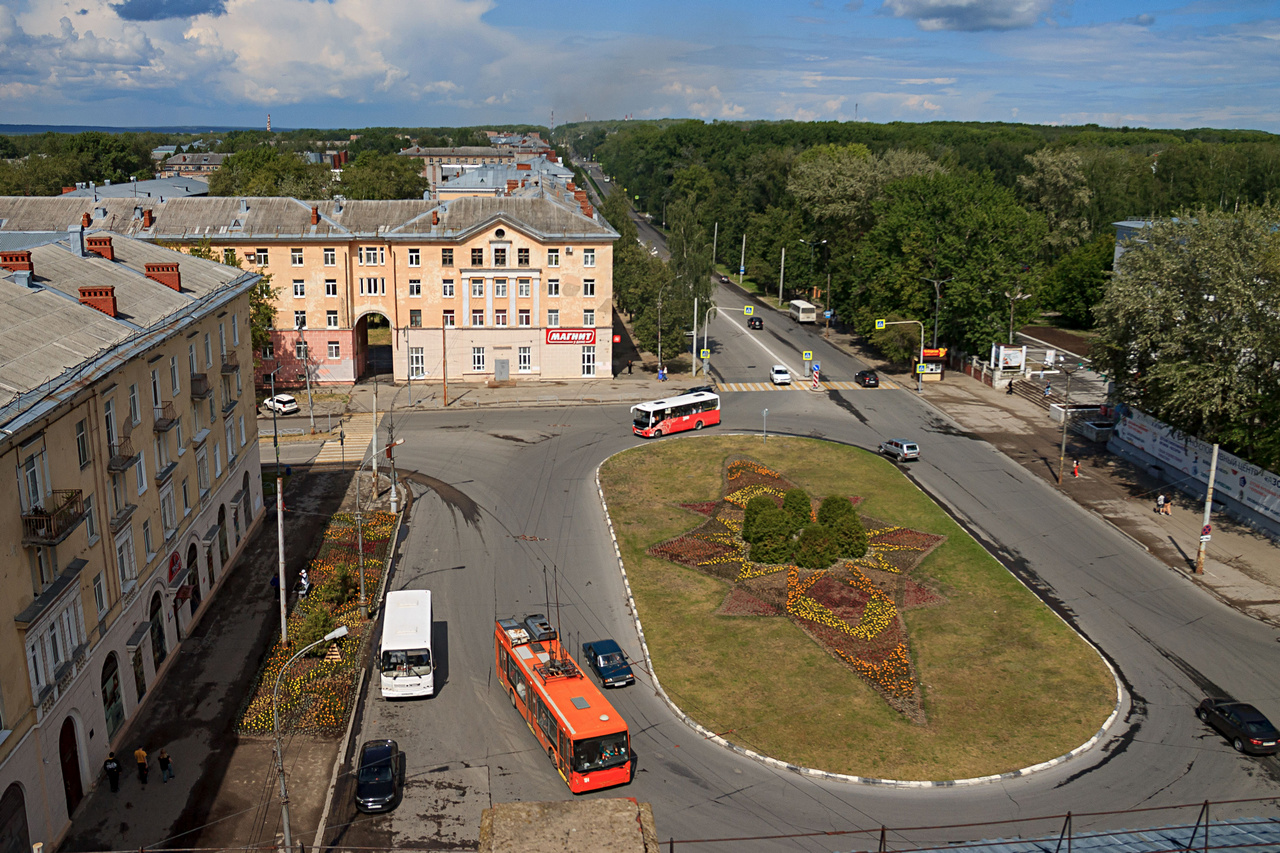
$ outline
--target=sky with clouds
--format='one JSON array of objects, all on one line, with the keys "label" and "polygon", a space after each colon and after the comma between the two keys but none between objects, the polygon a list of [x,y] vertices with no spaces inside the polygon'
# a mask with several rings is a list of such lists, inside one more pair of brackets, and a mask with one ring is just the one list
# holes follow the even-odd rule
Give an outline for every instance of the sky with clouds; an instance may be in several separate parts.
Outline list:
[{"label": "sky with clouds", "polygon": [[1161,5],[1145,0],[759,0],[617,3],[547,0],[0,0],[0,123],[83,124],[136,127],[170,125],[264,126],[269,113],[274,127],[456,126],[508,123],[550,124],[589,119],[689,117],[711,120],[763,119],[905,121],[954,120],[1119,126],[1248,128],[1280,133],[1280,1],[1198,0]]}]

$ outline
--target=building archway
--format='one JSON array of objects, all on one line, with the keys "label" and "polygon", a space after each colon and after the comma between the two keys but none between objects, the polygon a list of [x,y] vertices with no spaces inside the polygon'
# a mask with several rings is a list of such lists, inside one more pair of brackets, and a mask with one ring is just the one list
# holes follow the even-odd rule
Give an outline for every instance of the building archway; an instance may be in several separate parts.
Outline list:
[{"label": "building archway", "polygon": [[83,798],[83,789],[81,777],[79,753],[74,720],[67,716],[62,726],[59,737],[59,752],[68,817],[72,814]]},{"label": "building archway", "polygon": [[153,595],[149,610],[150,618],[150,632],[154,670],[158,672],[167,655],[167,649],[164,626],[164,615],[161,594],[157,591]]},{"label": "building archway", "polygon": [[123,693],[120,680],[119,661],[115,651],[108,653],[102,669],[100,684],[109,740],[113,738],[123,723],[125,716]]},{"label": "building archway", "polygon": [[27,853],[32,849],[25,807],[25,797],[20,784],[11,783],[0,798],[0,853]]},{"label": "building archway", "polygon": [[355,367],[358,378],[374,374],[390,374],[393,370],[393,340],[394,330],[390,321],[385,315],[375,311],[366,313],[357,320],[354,332],[355,348]]}]

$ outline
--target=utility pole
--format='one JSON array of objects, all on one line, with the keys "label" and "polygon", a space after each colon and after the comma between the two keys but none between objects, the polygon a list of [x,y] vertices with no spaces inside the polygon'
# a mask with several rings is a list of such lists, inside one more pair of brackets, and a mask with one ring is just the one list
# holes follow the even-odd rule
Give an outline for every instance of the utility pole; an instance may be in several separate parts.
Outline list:
[{"label": "utility pole", "polygon": [[712,257],[713,263],[713,271],[716,263],[716,251],[718,239],[718,220],[715,224],[713,234],[713,253]]},{"label": "utility pole", "polygon": [[377,439],[378,427],[378,419],[377,412],[378,408],[377,393],[378,388],[376,367],[373,375],[374,381],[373,410],[372,412],[373,422],[373,434],[372,445],[373,455],[372,459],[373,489],[373,496],[376,498],[378,490],[378,463],[377,459],[378,447]]},{"label": "utility pole", "polygon": [[698,299],[695,295],[693,309],[694,309],[693,318],[693,336],[691,350],[692,376],[696,378],[698,370],[697,335],[697,321]]},{"label": "utility pole", "polygon": [[306,380],[310,426],[310,434],[314,435],[316,432],[312,394],[310,378],[311,364],[309,346],[305,351],[306,355],[304,362],[304,375]]},{"label": "utility pole", "polygon": [[447,344],[446,327],[442,322],[442,369],[443,391],[443,407],[447,409],[448,403],[447,380]]},{"label": "utility pole", "polygon": [[277,424],[277,406],[275,399],[274,377],[276,373],[282,368],[278,367],[269,374],[272,396],[273,438],[276,460],[276,496],[278,551],[278,582],[281,636],[281,646],[288,648],[286,580],[283,526],[283,488],[280,466],[279,443],[279,432]]},{"label": "utility pole", "polygon": [[782,305],[783,285],[785,274],[785,246],[782,246],[779,284],[779,291],[778,298],[779,304],[778,306],[780,310]]},{"label": "utility pole", "polygon": [[739,279],[738,283],[741,287],[743,281],[745,266],[745,252],[746,234],[744,233],[742,240],[742,246],[740,262]]},{"label": "utility pole", "polygon": [[1057,484],[1061,487],[1063,480],[1063,470],[1065,462],[1065,453],[1068,428],[1071,415],[1070,396],[1070,388],[1071,380],[1074,370],[1062,369],[1066,376],[1066,400],[1064,408],[1063,424],[1059,465],[1057,476]]},{"label": "utility pole", "polygon": [[824,338],[829,338],[830,324],[830,313],[829,296],[831,277],[832,274],[828,273],[826,290],[824,293],[824,316],[826,327],[824,331]]},{"label": "utility pole", "polygon": [[1208,477],[1208,484],[1203,512],[1202,529],[1195,569],[1195,574],[1203,574],[1203,568],[1204,560],[1210,528],[1210,520],[1219,449],[1219,445],[1215,442],[1213,449]]}]

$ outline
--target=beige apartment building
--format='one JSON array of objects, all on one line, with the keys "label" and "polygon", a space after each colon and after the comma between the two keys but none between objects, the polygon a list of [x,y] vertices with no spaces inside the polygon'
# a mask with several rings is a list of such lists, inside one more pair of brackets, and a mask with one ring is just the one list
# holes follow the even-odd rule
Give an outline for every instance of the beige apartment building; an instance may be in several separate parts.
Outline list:
[{"label": "beige apartment building", "polygon": [[268,274],[275,289],[276,327],[271,346],[261,355],[261,375],[275,370],[276,386],[353,382],[369,368],[369,320],[383,318],[391,330],[390,365],[396,382],[459,382],[574,380],[612,375],[612,249],[618,234],[593,210],[584,193],[570,183],[560,187],[514,182],[506,196],[429,200],[308,202],[290,198],[180,198],[142,205],[132,199],[0,198],[0,236],[17,229],[65,230],[70,225],[103,229],[163,245],[190,247],[201,245],[250,271]]},{"label": "beige apartment building", "polygon": [[55,849],[85,793],[99,782],[107,751],[115,749],[126,767],[135,744],[120,742],[127,724],[173,662],[191,625],[216,593],[264,513],[254,407],[248,294],[260,276],[108,232],[73,228],[54,233],[0,233],[0,465],[15,477],[0,499],[10,510],[0,515],[0,547],[6,553],[0,583],[0,842],[5,850]]}]

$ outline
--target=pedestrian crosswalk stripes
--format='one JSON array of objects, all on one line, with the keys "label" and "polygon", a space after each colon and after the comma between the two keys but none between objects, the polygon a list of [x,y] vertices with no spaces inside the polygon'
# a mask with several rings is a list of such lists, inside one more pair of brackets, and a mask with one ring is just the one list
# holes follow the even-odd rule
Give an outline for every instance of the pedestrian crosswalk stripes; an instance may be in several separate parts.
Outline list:
[{"label": "pedestrian crosswalk stripes", "polygon": [[[790,385],[777,386],[767,382],[746,382],[744,383],[723,383],[716,386],[718,392],[769,391],[813,391],[812,383],[794,383]],[[863,390],[856,382],[832,381],[820,382],[819,391],[838,390]],[[881,380],[881,389],[897,389],[901,387],[893,383]]]},{"label": "pedestrian crosswalk stripes", "polygon": [[374,435],[374,425],[371,416],[365,415],[345,421],[342,428],[345,439],[340,443],[339,433],[335,431],[322,445],[318,454],[313,460],[313,464],[357,464],[366,457]]}]

